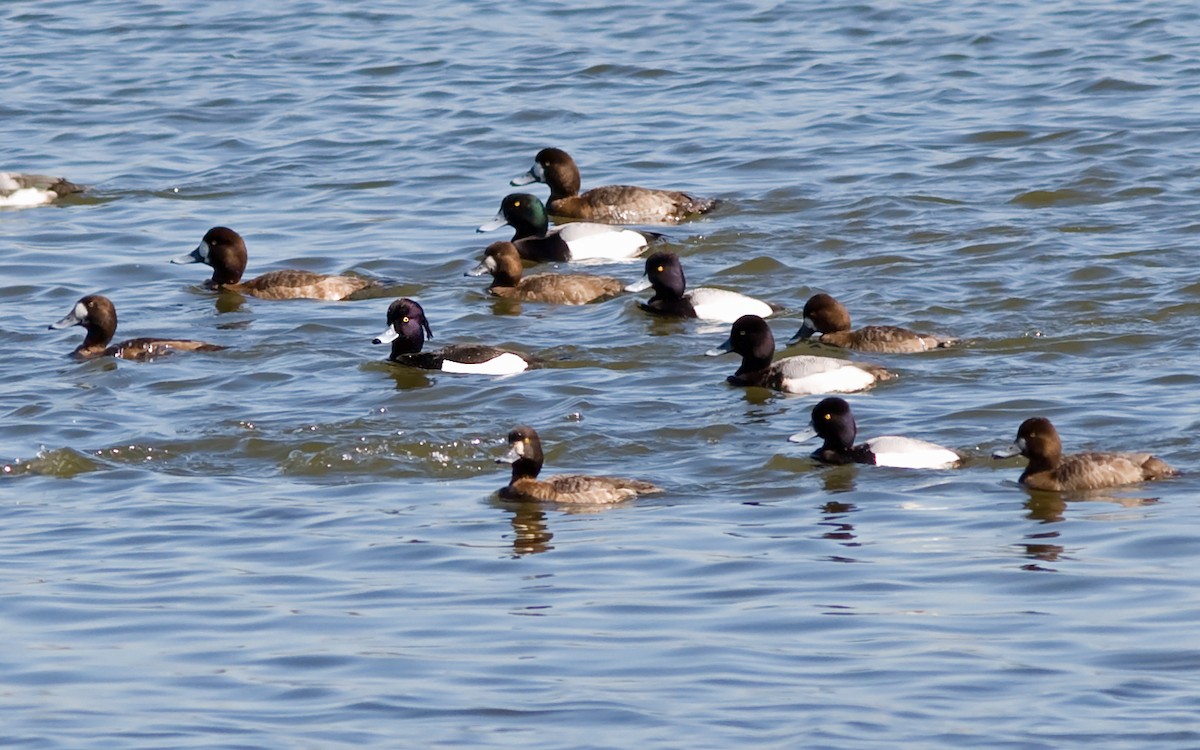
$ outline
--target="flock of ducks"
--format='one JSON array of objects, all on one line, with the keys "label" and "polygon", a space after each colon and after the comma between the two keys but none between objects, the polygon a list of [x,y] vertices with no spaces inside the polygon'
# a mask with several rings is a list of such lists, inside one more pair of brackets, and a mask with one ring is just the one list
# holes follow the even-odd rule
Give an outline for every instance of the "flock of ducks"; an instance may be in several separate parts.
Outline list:
[{"label": "flock of ducks", "polygon": [[[495,219],[479,227],[479,232],[511,227],[512,240],[492,243],[469,276],[491,275],[490,294],[515,300],[581,305],[651,288],[654,295],[639,305],[647,313],[731,323],[729,338],[707,355],[738,354],[742,362],[728,383],[799,394],[847,393],[862,390],[893,376],[881,367],[826,356],[800,355],[775,359],[775,340],[765,319],[779,309],[767,303],[732,291],[703,287],[688,289],[679,256],[656,251],[645,258],[643,280],[626,286],[617,278],[577,273],[523,275],[526,263],[630,260],[642,255],[659,235],[618,226],[624,224],[676,224],[712,211],[720,202],[679,192],[620,185],[598,187],[580,193],[580,172],[571,156],[557,147],[540,150],[528,172],[512,180],[514,186],[543,182],[551,189],[547,203],[528,193],[507,194]],[[1057,492],[1101,489],[1174,475],[1175,471],[1159,458],[1143,453],[1085,453],[1063,456],[1060,437],[1049,420],[1037,416],[1021,423],[1015,444],[993,457],[1025,456],[1030,461],[1018,480],[1031,489]],[[360,276],[332,276],[297,270],[278,270],[243,281],[248,259],[245,240],[231,228],[213,227],[194,250],[171,261],[180,264],[201,263],[213,268],[206,286],[267,299],[347,300],[381,282]],[[789,437],[790,441],[822,440],[812,457],[825,464],[857,463],[908,468],[950,468],[962,461],[958,453],[929,442],[898,436],[881,436],[856,444],[857,426],[848,401],[828,396],[812,408],[810,430]],[[386,327],[373,343],[391,345],[389,359],[402,365],[451,373],[507,375],[538,365],[533,357],[484,345],[453,345],[425,352],[425,340],[434,336],[422,306],[407,297],[389,304]],[[496,460],[512,464],[511,482],[498,493],[506,500],[606,505],[662,489],[646,481],[569,474],[539,479],[544,457],[536,430],[522,425],[508,434],[508,455]],[[810,339],[838,348],[869,353],[916,353],[956,345],[956,341],[893,326],[852,327],[848,310],[830,294],[816,294],[805,303],[801,328],[788,344]],[[108,298],[94,294],[83,297],[51,329],[83,326],[87,335],[72,355],[83,360],[105,356],[144,361],[175,351],[218,351],[225,347],[194,340],[137,338],[112,344],[117,325],[116,308]],[[30,206],[48,202],[84,188],[57,177],[0,172],[0,206]],[[550,216],[567,221],[551,229]]]}]

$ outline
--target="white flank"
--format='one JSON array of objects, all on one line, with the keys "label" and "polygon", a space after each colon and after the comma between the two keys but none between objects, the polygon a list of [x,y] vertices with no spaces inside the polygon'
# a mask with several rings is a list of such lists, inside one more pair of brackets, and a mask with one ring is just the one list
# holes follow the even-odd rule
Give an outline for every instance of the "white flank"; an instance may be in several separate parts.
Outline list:
[{"label": "white flank", "polygon": [[944,447],[922,440],[898,436],[880,436],[866,441],[876,458],[876,465],[903,468],[928,469],[949,468],[957,464],[961,459],[959,455]]},{"label": "white flank", "polygon": [[0,207],[28,207],[40,205],[51,202],[58,195],[52,191],[42,190],[34,188],[23,188],[6,195],[0,196]]},{"label": "white flank", "polygon": [[456,362],[450,359],[444,359],[442,365],[442,371],[449,373],[464,374],[507,375],[525,371],[528,367],[528,363],[516,354],[506,352],[486,362],[471,364]]},{"label": "white flank", "polygon": [[699,319],[731,323],[744,315],[751,314],[765,318],[771,315],[773,311],[767,303],[736,292],[714,288],[701,287],[689,291],[684,295],[689,299]]},{"label": "white flank", "polygon": [[816,394],[857,391],[870,387],[876,379],[873,374],[850,363],[835,358],[805,355],[799,355],[778,360],[773,366],[781,368],[783,376],[782,390],[789,393],[802,394]]},{"label": "white flank", "polygon": [[574,261],[599,260],[620,260],[634,258],[646,248],[647,242],[644,236],[637,232],[609,225],[584,222],[571,222],[556,230],[560,237],[567,243]]}]

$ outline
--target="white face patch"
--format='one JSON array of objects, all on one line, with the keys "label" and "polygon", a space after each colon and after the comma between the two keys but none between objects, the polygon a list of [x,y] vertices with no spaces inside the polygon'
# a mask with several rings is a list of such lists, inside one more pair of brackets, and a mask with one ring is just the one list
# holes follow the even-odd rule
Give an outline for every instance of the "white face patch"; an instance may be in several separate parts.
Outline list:
[{"label": "white face patch", "polygon": [[194,252],[198,255],[201,261],[207,263],[209,260],[209,256],[210,248],[207,242],[201,241]]}]

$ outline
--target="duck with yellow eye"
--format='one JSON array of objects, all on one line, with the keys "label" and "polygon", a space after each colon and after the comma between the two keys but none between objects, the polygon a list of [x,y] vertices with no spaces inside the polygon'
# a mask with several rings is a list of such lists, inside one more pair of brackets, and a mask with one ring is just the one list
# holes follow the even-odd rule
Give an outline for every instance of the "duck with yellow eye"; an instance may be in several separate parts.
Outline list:
[{"label": "duck with yellow eye", "polygon": [[517,353],[485,345],[459,344],[428,352],[422,352],[426,334],[432,339],[433,334],[420,304],[408,298],[402,298],[391,303],[387,312],[388,327],[373,340],[374,344],[391,344],[390,360],[403,365],[429,370],[438,370],[450,373],[496,375],[507,375],[523,371],[534,365],[531,360]]},{"label": "duck with yellow eye", "polygon": [[582,475],[557,475],[541,480],[537,478],[542,468],[544,459],[540,438],[531,426],[518,426],[507,435],[509,450],[505,456],[495,459],[499,463],[508,463],[512,465],[511,483],[499,490],[499,496],[505,500],[587,505],[608,505],[631,499],[641,494],[659,493],[665,490],[649,482],[613,477]]},{"label": "duck with yellow eye", "polygon": [[730,337],[719,346],[705,353],[712,357],[731,352],[741,355],[742,362],[736,373],[726,378],[730,385],[763,387],[786,393],[815,394],[859,391],[870,387],[878,381],[894,377],[891,373],[876,365],[858,364],[837,358],[808,355],[792,356],[773,361],[775,342],[768,323],[757,315],[744,315],[732,324]]},{"label": "duck with yellow eye", "polygon": [[1060,436],[1051,422],[1042,416],[1027,419],[1020,425],[1015,442],[1008,448],[995,451],[992,458],[1001,459],[1021,455],[1030,460],[1018,481],[1031,489],[1047,491],[1077,491],[1101,489],[1172,476],[1178,473],[1162,460],[1148,453],[1087,452],[1063,456]]},{"label": "duck with yellow eye", "polygon": [[496,217],[477,228],[478,233],[492,231],[507,225],[515,229],[512,241],[523,259],[536,262],[603,261],[629,260],[641,254],[648,246],[648,237],[640,232],[611,225],[585,222],[572,222],[551,230],[544,205],[538,198],[530,194],[517,193],[506,196]]},{"label": "duck with yellow eye", "polygon": [[137,338],[110,345],[117,327],[117,316],[114,304],[107,297],[100,295],[87,295],[79,300],[65,317],[49,326],[50,329],[60,329],[78,325],[87,331],[84,341],[73,351],[72,356],[84,360],[107,356],[136,361],[146,361],[178,351],[221,351],[224,347],[196,340],[149,338]]},{"label": "duck with yellow eye", "polygon": [[854,445],[857,433],[856,421],[847,401],[837,397],[824,398],[811,411],[810,430],[797,433],[787,438],[791,442],[805,442],[815,437],[822,438],[823,444],[810,455],[821,463],[837,465],[854,463],[904,468],[944,469],[957,465],[962,458],[953,451],[927,441],[906,437],[889,435],[872,438],[858,445]]},{"label": "duck with yellow eye", "polygon": [[653,286],[654,294],[647,302],[638,304],[646,312],[659,315],[699,319],[720,322],[731,323],[744,315],[752,314],[767,318],[775,311],[768,303],[739,293],[717,288],[703,287],[687,290],[682,264],[676,254],[668,252],[657,252],[646,258],[644,279],[627,286],[625,291],[636,292]]}]

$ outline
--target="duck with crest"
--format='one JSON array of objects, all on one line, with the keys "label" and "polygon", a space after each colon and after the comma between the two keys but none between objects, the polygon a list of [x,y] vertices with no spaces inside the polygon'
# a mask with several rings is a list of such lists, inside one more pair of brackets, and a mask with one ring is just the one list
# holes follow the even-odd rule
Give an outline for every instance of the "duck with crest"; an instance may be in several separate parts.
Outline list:
[{"label": "duck with crest", "polygon": [[390,303],[387,313],[388,327],[373,340],[374,344],[392,344],[389,360],[408,366],[451,373],[498,375],[514,374],[528,369],[532,364],[530,360],[517,353],[485,345],[467,344],[451,345],[435,351],[426,352],[422,351],[426,335],[434,337],[421,305],[414,300],[403,298]]}]

